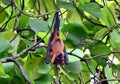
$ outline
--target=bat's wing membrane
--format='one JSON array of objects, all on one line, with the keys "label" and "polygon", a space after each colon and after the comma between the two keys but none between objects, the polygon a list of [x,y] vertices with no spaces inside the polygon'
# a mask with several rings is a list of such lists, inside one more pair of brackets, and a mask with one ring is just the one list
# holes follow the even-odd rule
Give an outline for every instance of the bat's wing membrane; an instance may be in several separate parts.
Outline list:
[{"label": "bat's wing membrane", "polygon": [[67,65],[69,61],[68,59],[68,55],[66,51],[66,47],[64,45],[64,61]]},{"label": "bat's wing membrane", "polygon": [[49,64],[51,59],[50,53],[51,51],[51,42],[53,39],[53,34],[52,34],[49,40],[48,45],[46,56],[46,63]]}]

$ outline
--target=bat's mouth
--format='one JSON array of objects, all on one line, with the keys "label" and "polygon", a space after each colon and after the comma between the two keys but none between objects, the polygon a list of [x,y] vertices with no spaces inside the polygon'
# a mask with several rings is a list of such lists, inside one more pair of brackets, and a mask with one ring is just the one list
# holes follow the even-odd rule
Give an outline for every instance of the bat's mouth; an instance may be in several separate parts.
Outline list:
[{"label": "bat's mouth", "polygon": [[59,53],[55,59],[54,62],[54,64],[60,64],[64,62],[64,57],[62,53]]},{"label": "bat's mouth", "polygon": [[58,60],[64,60],[63,55],[62,53],[59,53],[56,58],[56,60],[60,61]]}]

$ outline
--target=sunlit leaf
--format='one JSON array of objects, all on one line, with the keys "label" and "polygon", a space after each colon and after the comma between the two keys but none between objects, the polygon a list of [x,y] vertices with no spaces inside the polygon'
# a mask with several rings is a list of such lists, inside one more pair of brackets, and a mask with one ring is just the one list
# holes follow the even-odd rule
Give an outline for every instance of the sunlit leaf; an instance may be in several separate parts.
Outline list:
[{"label": "sunlit leaf", "polygon": [[101,22],[108,27],[114,26],[115,25],[114,18],[111,13],[109,9],[105,6],[103,9],[102,13]]},{"label": "sunlit leaf", "polygon": [[[6,18],[7,14],[5,10],[4,9],[1,13],[0,11],[0,23],[2,23]],[[0,10],[2,10],[4,8],[0,6]]]},{"label": "sunlit leaf", "polygon": [[68,10],[66,19],[69,23],[74,22],[78,22],[76,23],[80,22],[81,24],[82,20],[82,19],[78,12],[77,12],[75,8],[73,11],[69,11]]},{"label": "sunlit leaf", "polygon": [[29,17],[25,15],[22,15],[20,18],[20,28],[23,28],[27,26],[29,19]]},{"label": "sunlit leaf", "polygon": [[2,63],[0,61],[0,78],[8,78],[10,77],[6,74],[5,73]]},{"label": "sunlit leaf", "polygon": [[14,32],[10,31],[4,31],[6,32],[1,32],[0,35],[0,37],[4,37],[5,39],[10,40],[13,38],[14,38],[15,34]]},{"label": "sunlit leaf", "polygon": [[[79,49],[75,49],[72,53],[76,55],[81,57],[81,59],[84,55],[84,53]],[[69,60],[69,62],[73,62],[81,60],[80,59],[74,56],[69,54],[68,56]],[[67,52],[70,52],[74,49],[67,49]]]},{"label": "sunlit leaf", "polygon": [[104,28],[102,29],[95,34],[94,38],[97,40],[99,40],[103,38],[106,34],[108,30],[107,28]]},{"label": "sunlit leaf", "polygon": [[[41,38],[43,38],[46,34],[46,32],[38,32],[38,36]],[[44,37],[45,44],[49,44],[48,43],[50,37],[49,33],[46,37],[45,39]]]},{"label": "sunlit leaf", "polygon": [[2,63],[0,63],[0,75],[4,75],[5,74]]},{"label": "sunlit leaf", "polygon": [[78,0],[78,2],[83,4],[86,3],[90,2],[90,0]]}]

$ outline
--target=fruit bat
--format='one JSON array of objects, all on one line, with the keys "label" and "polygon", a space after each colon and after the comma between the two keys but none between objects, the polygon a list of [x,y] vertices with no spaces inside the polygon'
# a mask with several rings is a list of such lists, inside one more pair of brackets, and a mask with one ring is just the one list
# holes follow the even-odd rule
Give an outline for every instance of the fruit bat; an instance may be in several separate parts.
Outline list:
[{"label": "fruit bat", "polygon": [[61,64],[62,66],[65,62],[67,65],[68,61],[68,57],[65,46],[60,35],[59,27],[60,25],[60,21],[59,17],[58,12],[56,12],[54,18],[54,24],[53,22],[54,26],[53,28],[54,28],[49,40],[47,49],[46,58],[46,63],[49,64],[50,62],[51,60],[53,64],[56,65]]}]

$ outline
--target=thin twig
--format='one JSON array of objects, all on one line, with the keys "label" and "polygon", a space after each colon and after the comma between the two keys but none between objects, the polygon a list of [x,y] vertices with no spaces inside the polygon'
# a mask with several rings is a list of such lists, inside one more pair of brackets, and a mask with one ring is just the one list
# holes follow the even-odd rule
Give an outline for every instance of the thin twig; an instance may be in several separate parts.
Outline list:
[{"label": "thin twig", "polygon": [[97,84],[99,84],[106,81],[120,81],[120,78],[116,78],[112,79],[104,79],[96,83]]},{"label": "thin twig", "polygon": [[51,13],[56,12],[59,10],[53,10],[49,12],[35,16],[31,14],[28,14],[23,11],[19,9],[14,1],[14,0],[11,1],[14,3],[14,7],[23,14],[33,18],[37,18],[42,17]]},{"label": "thin twig", "polygon": [[55,82],[57,83],[55,84],[61,84],[60,77],[60,70],[59,65],[56,65],[57,71],[57,77]]},{"label": "thin twig", "polygon": [[116,1],[118,0],[114,0],[116,4],[120,7],[120,6],[119,2]]},{"label": "thin twig", "polygon": [[92,20],[85,15],[84,14],[84,13],[80,11],[78,7],[77,8],[75,4],[74,4],[76,9],[81,16],[83,17],[88,21],[95,25],[101,26],[102,27],[106,27],[106,26],[99,23],[97,23]]},{"label": "thin twig", "polygon": [[0,13],[6,9],[10,6],[11,6],[12,3],[8,4],[7,6],[0,10]]},{"label": "thin twig", "polygon": [[96,55],[92,57],[86,58],[81,58],[85,60],[90,60],[96,58],[104,56],[107,56],[111,54],[120,53],[120,52],[116,51],[112,51],[114,52],[110,52],[102,54]]},{"label": "thin twig", "polygon": [[11,12],[9,19],[1,26],[2,29],[6,29],[5,28],[10,20],[14,18],[15,16],[16,18],[16,15],[12,17],[13,13],[13,4],[11,4],[12,9]]},{"label": "thin twig", "polygon": [[88,70],[92,73],[90,74],[94,75],[94,78],[97,78],[99,80],[101,79],[99,78],[94,74],[90,68],[89,63],[88,64],[87,60],[83,61],[86,63]]}]

